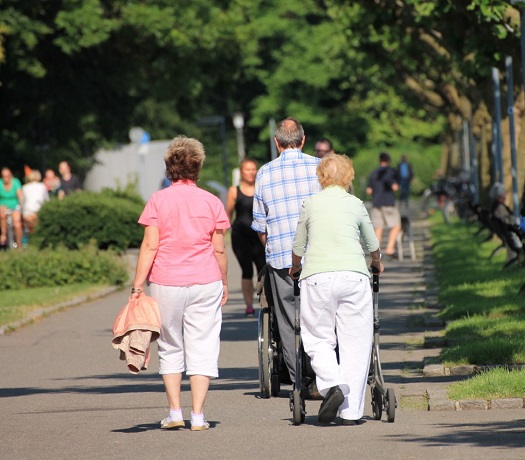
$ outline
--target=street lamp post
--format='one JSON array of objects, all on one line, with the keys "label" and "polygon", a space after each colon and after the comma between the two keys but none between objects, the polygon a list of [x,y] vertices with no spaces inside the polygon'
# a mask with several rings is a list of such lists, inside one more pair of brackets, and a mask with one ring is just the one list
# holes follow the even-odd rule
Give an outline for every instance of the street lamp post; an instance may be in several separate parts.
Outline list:
[{"label": "street lamp post", "polygon": [[232,118],[234,127],[235,127],[237,135],[237,142],[238,158],[239,164],[245,157],[244,137],[243,135],[244,119],[244,115],[240,112],[234,113]]}]

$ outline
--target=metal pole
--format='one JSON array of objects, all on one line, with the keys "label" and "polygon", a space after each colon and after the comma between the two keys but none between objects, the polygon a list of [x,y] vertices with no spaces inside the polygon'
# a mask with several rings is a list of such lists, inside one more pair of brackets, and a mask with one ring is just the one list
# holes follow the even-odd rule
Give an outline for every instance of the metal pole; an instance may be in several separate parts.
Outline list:
[{"label": "metal pole", "polygon": [[519,219],[519,202],[518,189],[517,166],[517,156],[516,147],[515,130],[514,107],[514,93],[513,72],[512,57],[507,56],[505,60],[506,64],[507,80],[508,90],[507,94],[508,98],[508,105],[509,127],[510,135],[511,157],[511,170],[513,194],[513,212],[515,217]]},{"label": "metal pole", "polygon": [[521,6],[522,6],[520,10],[520,27],[521,35],[520,39],[521,45],[522,71],[522,77],[524,81],[524,91],[525,89],[525,9],[522,4]]},{"label": "metal pole", "polygon": [[467,120],[463,120],[462,126],[463,144],[463,166],[465,170],[466,175],[470,176],[471,172],[470,147],[469,143],[470,139],[470,133],[469,124]]},{"label": "metal pole", "polygon": [[496,122],[497,121],[493,120],[492,125],[492,135],[491,152],[492,162],[493,182],[498,182],[500,173],[499,172],[499,162],[497,158],[496,146],[497,142],[497,133]]},{"label": "metal pole", "polygon": [[244,143],[243,130],[242,128],[238,128],[237,130],[236,128],[237,138],[238,159],[239,164],[245,157],[245,148]]},{"label": "metal pole", "polygon": [[477,154],[476,149],[476,140],[471,129],[470,134],[470,146],[471,168],[471,181],[474,187],[474,200],[475,204],[479,204],[479,170]]},{"label": "metal pole", "polygon": [[498,167],[499,177],[496,177],[496,181],[504,183],[503,159],[502,150],[502,144],[501,121],[502,117],[501,112],[501,104],[500,85],[499,70],[493,66],[492,71],[492,76],[494,88],[494,96],[496,124],[496,159],[498,163]]}]

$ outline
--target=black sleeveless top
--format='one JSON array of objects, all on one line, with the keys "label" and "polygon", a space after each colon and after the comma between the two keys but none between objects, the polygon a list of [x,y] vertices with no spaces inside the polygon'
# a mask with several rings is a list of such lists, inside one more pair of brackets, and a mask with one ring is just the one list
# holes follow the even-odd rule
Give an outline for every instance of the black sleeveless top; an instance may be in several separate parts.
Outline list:
[{"label": "black sleeveless top", "polygon": [[252,231],[251,226],[253,219],[253,196],[247,196],[243,194],[239,186],[237,188],[237,196],[235,202],[235,212],[236,216],[231,228],[235,228],[239,230],[248,230]]}]

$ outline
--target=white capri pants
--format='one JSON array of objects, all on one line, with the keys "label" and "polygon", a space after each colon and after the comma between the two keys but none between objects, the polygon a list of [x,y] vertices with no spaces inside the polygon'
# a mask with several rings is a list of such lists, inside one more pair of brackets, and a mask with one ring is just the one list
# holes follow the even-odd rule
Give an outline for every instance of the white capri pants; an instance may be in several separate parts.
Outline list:
[{"label": "white capri pants", "polygon": [[[341,418],[358,421],[363,415],[366,389],[373,339],[373,312],[372,297],[369,277],[361,273],[349,271],[336,271],[312,275],[300,282],[301,292],[301,335],[305,352],[310,356],[312,367],[316,374],[317,388],[323,397],[332,386],[339,385],[345,397],[344,401],[339,410]],[[339,365],[335,350],[337,342],[339,346]]]},{"label": "white capri pants", "polygon": [[208,284],[187,286],[166,286],[153,283],[149,285],[151,295],[158,303],[162,323],[160,336],[157,341],[160,366],[159,374],[169,374],[186,372],[187,375],[202,375],[214,378],[218,377],[218,362],[220,347],[220,334],[222,319],[221,301],[223,290],[222,280]]}]

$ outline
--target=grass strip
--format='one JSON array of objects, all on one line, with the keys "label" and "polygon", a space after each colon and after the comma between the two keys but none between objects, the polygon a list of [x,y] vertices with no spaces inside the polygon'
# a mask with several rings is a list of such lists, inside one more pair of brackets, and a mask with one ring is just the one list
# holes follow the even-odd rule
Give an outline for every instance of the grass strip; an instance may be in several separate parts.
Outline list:
[{"label": "grass strip", "polygon": [[6,325],[21,320],[34,310],[52,306],[70,301],[80,296],[89,296],[109,285],[85,283],[76,283],[67,285],[26,289],[6,290],[0,291],[0,326]]},{"label": "grass strip", "polygon": [[439,286],[439,301],[445,306],[438,316],[447,321],[445,336],[450,345],[441,352],[441,359],[448,366],[459,364],[518,364],[525,363],[525,301],[517,292],[523,283],[525,270],[517,265],[506,270],[502,269],[506,259],[504,250],[490,260],[490,253],[499,245],[499,241],[489,241],[482,244],[483,236],[474,236],[476,226],[460,224],[447,225],[434,218],[432,226],[432,236],[434,265]]},{"label": "grass strip", "polygon": [[509,398],[523,398],[525,395],[525,370],[509,370],[502,368],[496,368],[479,374],[469,379],[451,384],[448,389],[448,394],[449,398],[454,400],[477,399],[484,399],[488,400],[492,399]]}]

